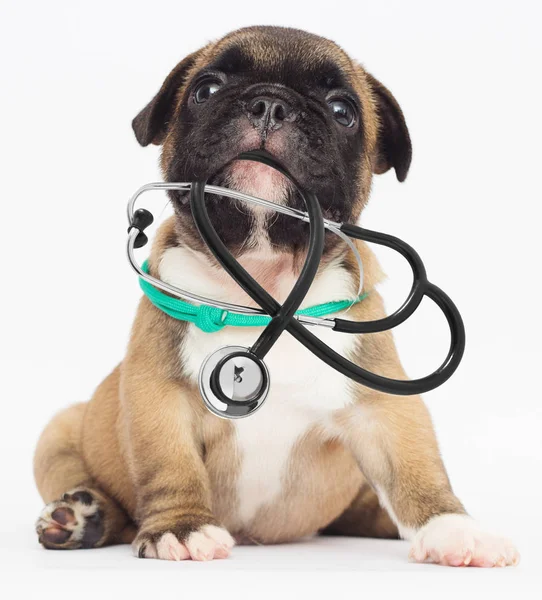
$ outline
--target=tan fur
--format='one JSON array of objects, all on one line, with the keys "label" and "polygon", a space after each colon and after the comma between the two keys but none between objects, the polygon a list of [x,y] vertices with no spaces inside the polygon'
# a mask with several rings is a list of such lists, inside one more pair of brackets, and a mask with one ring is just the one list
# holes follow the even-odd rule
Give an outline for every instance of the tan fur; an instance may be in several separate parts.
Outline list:
[{"label": "tan fur", "polygon": [[[464,513],[464,508],[453,493],[441,459],[431,420],[427,408],[419,396],[396,397],[376,392],[365,387],[355,384],[358,404],[339,413],[335,418],[340,431],[340,438],[354,454],[367,479],[385,492],[400,523],[415,530],[433,516],[447,512]],[[364,336],[355,361],[372,372],[395,379],[408,379],[398,357],[391,331]],[[360,320],[376,320],[385,316],[382,298],[374,291],[363,305],[365,315],[356,307],[356,318]]]},{"label": "tan fur", "polygon": [[[409,527],[419,527],[435,514],[464,511],[451,491],[439,454],[429,416],[420,398],[395,398],[352,384],[357,403],[337,413],[329,430],[312,429],[298,443],[292,452],[287,480],[274,504],[261,509],[247,531],[236,520],[237,493],[235,483],[240,464],[231,423],[217,419],[206,412],[197,390],[185,379],[178,352],[186,325],[164,315],[143,298],[138,309],[125,359],[100,386],[88,404],[75,405],[56,417],[44,432],[36,450],[35,469],[37,485],[46,503],[57,498],[66,490],[82,485],[98,494],[108,525],[99,545],[120,540],[128,519],[136,523],[140,549],[153,544],[168,531],[184,542],[190,533],[208,524],[222,524],[241,539],[268,543],[291,540],[330,526],[330,531],[345,533],[352,522],[352,533],[389,537],[398,533],[368,484],[384,490],[400,522]],[[331,56],[347,73],[364,106],[363,123],[366,134],[366,152],[359,171],[358,215],[366,202],[376,161],[376,142],[379,128],[373,88],[366,72],[331,41],[310,39],[300,51],[306,61],[317,61]],[[190,56],[176,69],[188,69],[184,83],[229,44],[243,45],[260,60],[277,60],[265,32],[252,27],[232,34]],[[405,378],[390,332],[366,336],[352,359],[360,365],[390,377]],[[369,298],[351,310],[352,317],[363,321],[384,316],[383,301],[374,288],[382,276],[377,260],[365,244],[358,243],[365,269],[365,288],[371,291]],[[175,236],[175,225],[172,219],[161,227],[150,255],[150,272],[156,276],[161,254]],[[165,134],[162,164],[164,170],[173,156],[174,136]],[[183,99],[184,84],[177,93],[177,108]],[[125,513],[124,521],[115,511],[119,505]],[[351,265],[353,283],[357,275]]]},{"label": "tan fur", "polygon": [[[155,309],[144,297],[139,307],[127,355],[122,364],[103,382],[88,405],[78,404],[56,417],[43,434],[36,451],[36,479],[45,501],[57,498],[67,489],[99,481],[99,489],[115,500],[138,525],[141,540],[154,540],[163,531],[175,529],[181,536],[205,523],[221,523],[245,541],[272,543],[295,539],[327,527],[346,510],[351,521],[356,514],[357,529],[381,537],[396,536],[396,529],[366,486],[359,465],[369,481],[379,481],[387,489],[397,514],[406,525],[418,526],[438,512],[464,510],[451,492],[439,455],[428,414],[420,398],[392,398],[356,385],[359,405],[336,414],[337,430],[333,437],[318,431],[309,432],[293,451],[289,478],[275,504],[260,510],[250,531],[242,531],[236,521],[236,475],[239,465],[230,422],[217,419],[206,412],[196,389],[183,383],[177,348],[184,324],[173,321]],[[390,377],[405,378],[390,333],[366,335],[355,359],[358,364]],[[373,290],[368,299],[351,310],[353,319],[371,320],[385,315],[381,296]],[[372,290],[383,275],[376,259],[365,243],[357,242],[365,268],[365,287]],[[160,228],[151,256],[151,269],[156,265],[175,223],[170,219]],[[380,428],[367,428],[367,412]],[[411,502],[414,492],[425,496],[420,504]],[[355,502],[359,489],[363,489],[364,502]],[[340,521],[330,529],[340,528]]]}]

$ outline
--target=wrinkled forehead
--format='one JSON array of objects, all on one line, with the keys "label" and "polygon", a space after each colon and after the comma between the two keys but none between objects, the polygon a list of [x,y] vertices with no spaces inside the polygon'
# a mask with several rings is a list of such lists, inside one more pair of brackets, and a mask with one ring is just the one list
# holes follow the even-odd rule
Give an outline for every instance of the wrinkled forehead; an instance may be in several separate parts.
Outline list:
[{"label": "wrinkled forehead", "polygon": [[352,87],[354,80],[354,68],[350,59],[339,46],[330,41],[308,33],[295,30],[275,30],[271,27],[269,31],[242,30],[225,37],[216,44],[209,59],[209,67],[230,74],[246,74],[255,73],[261,78],[282,83],[293,87],[300,82],[300,78],[308,80],[324,87]]}]

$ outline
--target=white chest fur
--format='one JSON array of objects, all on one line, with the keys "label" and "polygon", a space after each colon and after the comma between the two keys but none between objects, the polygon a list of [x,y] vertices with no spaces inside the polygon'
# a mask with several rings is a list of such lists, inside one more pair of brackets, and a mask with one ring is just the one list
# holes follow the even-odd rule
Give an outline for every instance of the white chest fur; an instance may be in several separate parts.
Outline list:
[{"label": "white chest fur", "polygon": [[[263,407],[252,416],[234,422],[242,464],[238,479],[239,519],[246,524],[250,522],[259,508],[272,501],[280,491],[288,466],[288,459],[295,444],[309,428],[316,424],[325,425],[333,411],[342,408],[351,401],[346,378],[322,362],[286,332],[270,351],[265,360],[269,370],[271,387],[269,395]],[[160,264],[160,277],[167,282],[213,298],[245,303],[235,285],[211,269],[207,271],[200,259],[188,250],[175,248],[165,251]],[[191,324],[180,351],[186,375],[196,382],[202,361],[217,348],[227,345],[251,346],[261,332],[262,328],[239,328],[227,327],[216,333],[205,333]],[[352,297],[352,283],[347,273],[337,266],[330,268],[316,279],[303,304],[305,306]],[[354,344],[354,336],[332,332],[330,329],[313,327],[311,331],[341,355],[348,355]],[[289,282],[281,281],[277,298],[281,302],[293,283],[293,279]]]}]

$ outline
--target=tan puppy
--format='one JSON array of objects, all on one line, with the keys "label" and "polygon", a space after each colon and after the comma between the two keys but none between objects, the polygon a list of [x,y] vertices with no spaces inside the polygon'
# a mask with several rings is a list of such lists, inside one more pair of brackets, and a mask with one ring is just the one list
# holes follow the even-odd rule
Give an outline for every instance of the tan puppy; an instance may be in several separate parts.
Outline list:
[{"label": "tan puppy", "polygon": [[[197,389],[197,373],[204,356],[222,345],[251,346],[260,330],[229,327],[211,334],[167,316],[142,298],[125,359],[98,388],[90,402],[72,406],[55,417],[42,434],[35,456],[35,480],[46,505],[36,526],[41,544],[48,548],[85,548],[130,541],[138,557],[204,560],[228,556],[235,541],[263,543],[284,542],[321,531],[356,536],[412,538],[411,558],[451,565],[512,565],[520,559],[513,545],[478,528],[453,493],[443,466],[428,413],[420,397],[396,398],[359,386],[325,365],[285,333],[266,358],[272,380],[270,396],[260,411],[250,418],[233,422],[220,419],[206,411]],[[166,181],[207,180],[300,208],[300,199],[283,177],[264,165],[233,160],[243,150],[265,148],[287,166],[304,187],[318,194],[325,215],[337,221],[356,222],[368,198],[372,175],[394,168],[400,181],[407,176],[412,148],[402,112],[391,93],[331,41],[297,30],[265,27],[241,29],[185,58],[169,75],[157,95],[133,122],[139,143],[163,144],[162,167]],[[217,197],[208,199],[210,218],[224,241],[244,265],[281,303],[295,282],[306,252],[306,224]],[[185,194],[171,193],[175,216],[161,226],[150,255],[150,272],[158,278],[200,294],[233,303],[252,304],[244,293],[214,261],[196,233]],[[405,378],[390,332],[360,337],[319,329],[313,331],[330,346],[363,367],[393,378]],[[359,275],[344,243],[328,236],[322,265],[303,306],[348,298],[356,292]],[[381,276],[377,262],[368,247],[360,242],[368,298],[350,310],[345,318],[370,320],[384,317],[383,302],[375,288]]]}]

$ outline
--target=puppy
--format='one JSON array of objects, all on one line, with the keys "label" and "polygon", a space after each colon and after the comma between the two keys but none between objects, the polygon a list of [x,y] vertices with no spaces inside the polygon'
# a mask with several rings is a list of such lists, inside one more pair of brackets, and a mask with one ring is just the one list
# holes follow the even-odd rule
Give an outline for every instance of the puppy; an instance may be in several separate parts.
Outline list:
[{"label": "puppy", "polygon": [[[285,542],[316,533],[410,539],[412,560],[452,565],[500,566],[516,564],[520,558],[512,543],[481,530],[451,490],[426,407],[419,397],[395,398],[358,385],[326,366],[285,332],[266,358],[273,382],[268,400],[257,414],[236,422],[219,419],[205,409],[197,388],[198,369],[206,356],[221,345],[251,346],[261,329],[227,327],[212,334],[163,314],[145,298],[141,299],[125,359],[99,386],[90,402],[72,406],[55,417],[42,434],[35,454],[35,478],[46,505],[36,525],[40,541],[46,548],[73,549],[132,542],[135,555],[144,558],[207,560],[228,557],[235,542],[266,544]],[[234,160],[241,151],[263,148],[285,164],[302,186],[318,195],[325,218],[355,223],[368,199],[372,176],[393,168],[400,182],[406,178],[411,159],[411,143],[402,111],[390,92],[332,41],[298,30],[273,27],[253,27],[236,31],[186,57],[171,72],[156,95],[132,122],[140,145],[162,144],[161,166],[166,181],[206,180],[300,209],[302,201],[285,177],[264,165]],[[212,196],[207,205],[213,225],[242,265],[281,303],[296,281],[306,254],[307,225],[283,215]],[[254,305],[211,256],[194,227],[186,194],[171,192],[175,215],[160,227],[149,258],[151,275],[202,295],[233,303]],[[355,337],[322,328],[311,330],[335,350],[365,368],[390,377],[405,378],[390,332]],[[323,261],[304,306],[353,297],[360,282],[354,262],[342,240],[327,234]],[[364,243],[357,244],[365,267],[364,287],[368,297],[350,309],[345,318],[371,320],[385,316],[382,299],[376,290],[381,274],[376,259]]]}]

